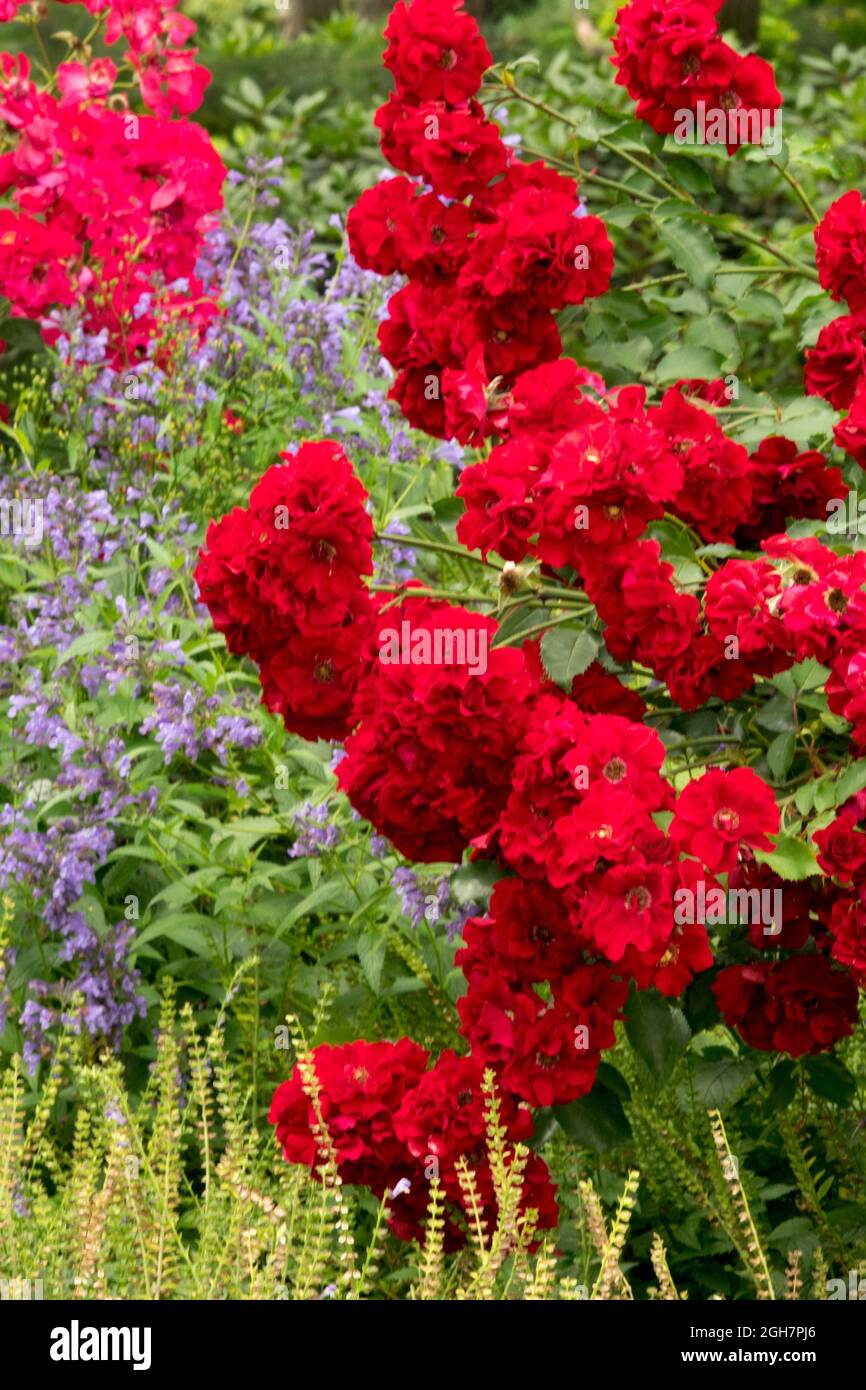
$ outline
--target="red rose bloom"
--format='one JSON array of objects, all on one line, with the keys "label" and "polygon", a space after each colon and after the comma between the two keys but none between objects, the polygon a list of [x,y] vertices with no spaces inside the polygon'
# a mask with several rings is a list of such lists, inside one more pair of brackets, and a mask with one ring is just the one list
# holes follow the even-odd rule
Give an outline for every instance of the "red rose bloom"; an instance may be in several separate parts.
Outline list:
[{"label": "red rose bloom", "polygon": [[831,908],[828,925],[832,940],[831,951],[833,959],[853,973],[860,987],[866,986],[866,889],[861,883],[856,892],[839,894]]},{"label": "red rose bloom", "polygon": [[[603,1029],[595,1035],[590,1031],[590,1006],[586,1004],[584,1012],[576,1013],[560,1004],[544,1010],[534,1022],[516,1030],[515,1049],[502,1074],[503,1087],[535,1107],[567,1104],[588,1093],[594,1083],[599,1061],[599,1049],[612,1046],[615,1039],[612,1018],[605,1018]],[[576,1033],[579,1027],[587,1028],[587,1034]]]},{"label": "red rose bloom", "polygon": [[640,953],[651,952],[660,958],[673,930],[673,899],[674,877],[670,869],[643,862],[639,855],[632,855],[627,864],[617,865],[597,876],[583,899],[580,921],[582,929],[606,958],[615,963],[620,962],[630,946]]},{"label": "red rose bloom", "polygon": [[[866,468],[866,374],[858,380],[847,417],[838,423],[834,429],[834,438],[836,445],[850,455],[862,468]],[[834,496],[839,497],[844,496],[846,489],[844,485]]]},{"label": "red rose bloom", "polygon": [[[458,1057],[453,1051],[447,1050],[439,1055],[434,1066],[408,1091],[393,1118],[395,1132],[415,1158],[435,1157],[440,1163],[440,1176],[453,1177],[454,1161],[463,1155],[476,1165],[484,1160],[486,1145],[482,1068],[471,1056]],[[529,1111],[506,1096],[501,1098],[501,1119],[512,1142],[527,1140],[532,1134],[533,1120]],[[441,1168],[451,1169],[450,1174],[443,1174]]]},{"label": "red rose bloom", "polygon": [[862,878],[866,869],[866,834],[857,829],[858,812],[854,809],[844,809],[829,826],[814,832],[813,838],[818,851],[819,864],[825,873],[843,883],[854,883]]},{"label": "red rose bloom", "polygon": [[351,729],[350,712],[361,667],[361,650],[373,624],[375,609],[362,577],[372,572],[372,524],[363,504],[368,496],[338,444],[328,441],[302,445],[295,457],[283,454],[288,463],[270,468],[251,492],[248,508],[239,508],[210,526],[195,577],[214,624],[235,654],[250,656],[260,664],[264,703],[282,716],[287,728],[308,738],[343,738]]},{"label": "red rose bloom", "polygon": [[845,301],[852,312],[866,309],[866,201],[857,190],[851,190],[835,201],[815,228],[816,262],[822,287],[828,291],[834,300]]},{"label": "red rose bloom", "polygon": [[815,347],[806,351],[806,364],[804,377],[807,394],[823,397],[837,410],[847,409],[852,405],[860,380],[866,372],[866,314],[842,315],[821,328]]},{"label": "red rose bloom", "polygon": [[390,275],[403,268],[400,241],[401,226],[408,221],[411,206],[417,199],[418,187],[406,178],[389,178],[362,193],[349,213],[346,224],[350,250],[358,264],[363,268],[384,275]]},{"label": "red rose bloom", "polygon": [[741,56],[719,38],[716,14],[723,0],[633,0],[618,11],[613,62],[618,69],[617,84],[624,85],[637,103],[637,115],[661,134],[678,133],[683,111],[697,111],[701,103],[709,116],[721,115],[723,128],[721,135],[707,121],[706,143],[724,143],[731,154],[742,143],[757,143],[773,123],[773,113],[782,103],[771,66],[755,55]]},{"label": "red rose bloom", "polygon": [[[359,1041],[338,1046],[321,1045],[311,1054],[319,1086],[323,1117],[336,1152],[342,1176],[346,1182],[368,1184],[380,1193],[392,1170],[399,1168],[405,1157],[405,1148],[394,1127],[395,1116],[407,1091],[418,1083],[426,1070],[429,1053],[404,1037],[396,1043]],[[320,1158],[314,1134],[315,1110],[302,1085],[300,1068],[296,1066],[290,1079],[276,1088],[268,1116],[287,1160],[314,1169]]]},{"label": "red rose bloom", "polygon": [[301,625],[340,626],[348,604],[363,588],[361,576],[372,573],[372,524],[363,504],[368,496],[338,444],[327,441],[302,445],[295,456],[281,455],[287,462],[269,469],[252,491],[247,509],[236,508],[227,517],[210,525],[195,575],[202,602],[208,606],[214,623],[233,652],[260,660],[274,652]]},{"label": "red rose bloom", "polygon": [[485,71],[491,66],[492,57],[474,19],[465,13],[459,0],[413,0],[408,4],[398,1],[391,12],[385,31],[385,37],[389,42],[384,54],[383,63],[394,75],[398,90],[406,99],[419,102],[442,101],[458,105],[476,93]]},{"label": "red rose bloom", "polygon": [[725,969],[716,978],[713,988],[725,1022],[736,1029],[747,1044],[760,1050],[776,1050],[794,1057],[828,1050],[852,1032],[857,1019],[858,990],[850,976],[835,970],[823,956],[792,956],[780,961],[764,960]]},{"label": "red rose bloom", "polygon": [[[492,832],[510,789],[512,769],[524,724],[540,687],[521,650],[490,646],[497,630],[496,622],[464,609],[412,598],[381,613],[366,676],[359,688],[356,711],[361,727],[346,741],[347,756],[338,766],[338,780],[354,806],[407,856],[422,862],[459,861],[466,846]],[[401,660],[383,662],[393,640],[401,642],[406,631]]]},{"label": "red rose bloom", "polygon": [[769,836],[779,831],[779,812],[772,790],[749,768],[736,768],[732,770],[711,769],[687,786],[677,800],[674,818],[669,831],[671,838],[683,850],[695,856],[713,873],[730,872],[736,865],[740,846],[745,844],[754,849],[770,850],[772,846]]}]

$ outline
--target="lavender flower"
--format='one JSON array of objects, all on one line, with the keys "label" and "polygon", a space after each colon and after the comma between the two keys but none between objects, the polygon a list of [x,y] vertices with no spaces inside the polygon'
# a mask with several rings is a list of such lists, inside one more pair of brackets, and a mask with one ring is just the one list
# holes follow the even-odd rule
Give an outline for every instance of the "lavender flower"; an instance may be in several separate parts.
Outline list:
[{"label": "lavender flower", "polygon": [[341,839],[340,828],[329,821],[330,809],[326,801],[316,805],[307,802],[301,812],[295,813],[294,820],[299,833],[297,838],[288,852],[289,858],[318,857],[322,852],[334,849]]},{"label": "lavender flower", "polygon": [[200,688],[175,682],[155,682],[152,692],[156,708],[141,724],[141,733],[152,733],[163,750],[165,765],[170,764],[177,753],[182,751],[189,760],[196,761],[204,751],[213,751],[223,766],[227,765],[229,749],[235,747],[244,750],[257,746],[262,740],[262,730],[241,714],[216,714],[222,703],[219,697],[205,697]]},{"label": "lavender flower", "polygon": [[[449,940],[459,935],[467,919],[479,911],[475,903],[460,908],[452,898],[449,878],[445,876],[436,881],[431,877],[422,878],[413,870],[404,865],[393,870],[391,884],[397,892],[402,910],[416,929],[425,922],[432,927],[444,924]],[[454,913],[450,920],[443,921],[444,916]]]}]

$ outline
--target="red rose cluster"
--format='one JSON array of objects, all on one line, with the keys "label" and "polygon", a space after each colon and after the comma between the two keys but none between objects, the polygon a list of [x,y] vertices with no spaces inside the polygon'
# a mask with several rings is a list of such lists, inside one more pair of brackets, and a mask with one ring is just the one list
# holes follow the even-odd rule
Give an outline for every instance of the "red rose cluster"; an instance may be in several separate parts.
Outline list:
[{"label": "red rose cluster", "polygon": [[[494,620],[455,606],[408,598],[380,615],[352,715],[358,727],[346,741],[347,757],[337,766],[338,781],[355,807],[408,858],[423,862],[459,862],[469,842],[480,843],[491,833],[508,797],[516,746],[541,684],[520,650],[508,647],[490,649],[498,628]],[[382,628],[398,628],[406,620],[414,634],[449,629],[475,638],[487,654],[486,671],[472,675],[467,664],[383,664],[377,659]]]},{"label": "red rose cluster", "polygon": [[[445,1248],[460,1246],[465,1238],[466,1218],[476,1219],[476,1212],[469,1212],[456,1165],[462,1158],[472,1171],[478,1207],[477,1214],[492,1228],[496,1212],[494,1183],[487,1155],[481,1069],[475,1059],[445,1051],[428,1071],[429,1053],[404,1037],[396,1043],[359,1041],[339,1046],[320,1045],[311,1055],[324,1119],[344,1182],[367,1186],[378,1198],[388,1196],[389,1226],[399,1238],[423,1240],[430,1179],[438,1177],[446,1200]],[[275,1092],[269,1115],[287,1160],[315,1170],[322,1160],[315,1136],[317,1117],[299,1066]],[[535,1154],[529,1156],[523,1175],[522,1210],[534,1209],[538,1229],[555,1228],[558,1218],[554,1188],[543,1160]],[[509,1146],[530,1136],[533,1125],[529,1110],[504,1097],[499,1118]]]},{"label": "red rose cluster", "polygon": [[474,98],[492,58],[473,18],[464,13],[460,0],[414,0],[396,5],[387,24],[385,63],[395,77],[396,89],[377,115],[385,157],[405,176],[391,178],[364,193],[348,216],[350,250],[362,267],[387,276],[399,271],[409,282],[392,297],[380,334],[382,352],[398,373],[391,395],[411,423],[433,435],[477,444],[496,430],[497,401],[521,370],[558,357],[562,346],[554,314],[608,289],[613,265],[613,250],[601,219],[583,214],[575,181],[538,162],[516,160]]},{"label": "red rose cluster", "polygon": [[[468,983],[457,1009],[470,1058],[444,1057],[415,1075],[395,1102],[392,1070],[370,1067],[343,1049],[323,1053],[321,1079],[345,1180],[364,1182],[380,1195],[406,1179],[392,1210],[395,1231],[415,1236],[422,1213],[418,1173],[425,1157],[475,1156],[484,1176],[483,1129],[477,1107],[463,1146],[436,1139],[464,1077],[491,1068],[508,1114],[526,1121],[524,1107],[567,1105],[592,1089],[602,1052],[612,1046],[630,985],[678,997],[713,962],[706,917],[679,904],[704,900],[726,875],[728,888],[776,892],[782,882],[753,857],[770,849],[781,822],[773,792],[750,768],[710,769],[676,795],[662,773],[666,751],[657,733],[639,722],[643,704],[608,672],[591,667],[567,695],[545,677],[537,643],[496,647],[496,621],[404,590],[377,610],[363,582],[373,567],[365,492],[337,444],[306,444],[255,486],[249,503],[211,527],[197,574],[202,597],[232,650],[259,662],[265,702],[304,736],[348,737],[337,778],[355,808],[413,860],[459,862],[468,848],[500,868],[487,915],[468,920],[457,961]],[[829,1047],[852,1030],[864,957],[861,807],[859,800],[822,845],[822,867],[842,884],[799,885],[770,933],[750,922],[751,960],[721,971],[713,986],[723,1017],[752,1045],[799,1054]],[[838,557],[817,541],[777,536],[764,542],[765,560],[725,562],[708,581],[704,612],[710,632],[735,634],[753,670],[771,670],[808,656],[837,664],[862,609],[866,556]],[[650,480],[664,476],[681,496],[684,470],[662,435],[623,391],[609,409],[648,441],[623,453]],[[314,1163],[315,1137],[299,1074],[276,1094],[273,1113],[288,1158]],[[406,628],[418,639],[446,630],[484,658],[474,668],[454,650],[442,659],[382,661],[385,630]],[[551,405],[557,425],[588,403],[599,459],[605,456],[608,415],[584,399]],[[459,1181],[444,1182],[450,1200],[460,1207]],[[631,504],[626,467],[622,509]]]},{"label": "red rose cluster", "polygon": [[[399,1235],[420,1234],[428,1163],[438,1161],[451,1208],[449,1239],[458,1243],[465,1213],[455,1163],[463,1156],[478,1173],[486,1212],[494,1209],[479,1096],[482,1071],[494,1072],[510,1144],[529,1137],[528,1108],[567,1105],[589,1092],[632,988],[676,997],[714,963],[707,925],[736,926],[729,894],[762,904],[737,940],[737,963],[718,971],[712,985],[722,1018],[751,1046],[799,1055],[826,1050],[853,1031],[866,958],[866,793],[859,793],[816,838],[823,876],[786,884],[758,858],[772,849],[781,819],[772,789],[749,767],[707,770],[677,793],[662,773],[667,751],[615,669],[650,671],[683,709],[729,700],[808,657],[828,667],[829,707],[851,723],[854,747],[866,749],[866,551],[839,555],[818,540],[785,535],[789,518],[824,517],[844,481],[820,454],[773,435],[751,453],[721,430],[714,413],[727,400],[724,383],[681,381],[652,406],[638,385],[608,389],[600,376],[561,358],[553,313],[599,288],[570,264],[576,189],[543,167],[511,160],[472,99],[490,56],[473,23],[449,0],[398,3],[386,32],[397,91],[379,117],[387,154],[410,178],[394,179],[365,194],[349,218],[352,247],[361,264],[410,282],[392,299],[382,345],[400,371],[395,392],[409,418],[435,434],[499,441],[461,476],[460,541],[583,588],[603,622],[608,665],[594,662],[566,693],[547,678],[537,641],[499,647],[496,621],[404,589],[375,605],[363,583],[372,566],[366,494],[335,444],[304,445],[294,459],[269,471],[243,508],[211,528],[198,573],[201,595],[232,649],[260,663],[265,702],[304,735],[347,738],[337,778],[355,808],[412,860],[460,862],[468,850],[499,870],[487,913],[467,921],[457,959],[468,986],[457,1007],[469,1056],[433,1060],[409,1041],[315,1049],[314,1062],[342,1177],[394,1196],[391,1222]],[[759,60],[733,59],[715,31],[717,4],[637,1],[621,13],[618,52],[631,83],[657,71],[660,113],[688,91],[743,102],[762,85]],[[866,313],[858,212],[851,200],[819,229],[819,267],[826,287]],[[276,1092],[271,1114],[287,1159],[316,1165],[315,1115],[298,1072]],[[667,517],[702,543],[705,578],[680,585],[651,529]],[[381,659],[388,631],[407,629],[428,652],[444,629],[484,658]],[[547,1225],[556,1219],[551,1189],[541,1160],[529,1160],[526,1201]],[[718,558],[717,545],[759,552],[758,558]],[[424,395],[425,375],[444,385],[444,395]],[[711,896],[728,902],[717,917],[703,910]]]},{"label": "red rose cluster", "polygon": [[866,832],[860,828],[866,818],[866,793],[860,792],[849,801],[830,825],[815,833],[814,840],[818,848],[821,867],[839,887],[832,897],[826,922],[831,938],[831,956],[850,971],[860,986],[866,986]]},{"label": "red rose cluster", "polygon": [[724,434],[710,410],[698,403],[694,382],[669,389],[658,406],[647,408],[644,389],[635,385],[607,391],[603,382],[572,362],[561,360],[521,374],[505,401],[499,428],[504,439],[480,462],[465,468],[457,492],[467,507],[457,526],[462,543],[516,562],[530,555],[556,570],[568,566],[575,572],[605,623],[607,649],[620,662],[637,661],[654,672],[684,709],[695,709],[716,693],[730,700],[752,687],[756,675],[769,676],[791,664],[790,643],[772,614],[754,615],[752,600],[769,581],[765,568],[734,561],[722,566],[708,582],[704,611],[696,595],[679,591],[656,541],[642,537],[649,524],[667,514],[681,518],[706,543],[752,544],[776,531],[788,517],[826,516],[829,500],[845,491],[841,475],[818,451],[799,452],[791,440],[770,437],[752,454]]},{"label": "red rose cluster", "polygon": [[636,114],[660,134],[677,134],[684,113],[719,113],[723,118],[724,134],[717,134],[707,122],[707,143],[723,143],[731,154],[744,143],[760,143],[782,102],[770,64],[754,54],[742,57],[719,37],[717,14],[724,0],[633,0],[617,12],[613,62],[618,70],[616,80],[637,103]]},{"label": "red rose cluster", "polygon": [[851,977],[833,969],[825,957],[798,955],[779,960],[753,962],[730,967],[720,972],[714,984],[714,991],[725,1021],[735,1027],[748,1045],[761,1050],[776,1050],[795,1057],[833,1047],[836,1042],[850,1034],[857,1019],[858,989]]},{"label": "red rose cluster", "polygon": [[90,0],[89,10],[107,16],[106,42],[128,39],[127,61],[138,77],[144,102],[156,115],[137,115],[122,106],[114,86],[118,70],[108,58],[59,65],[57,95],[36,86],[25,55],[0,54],[0,113],[7,136],[0,162],[0,191],[11,194],[16,209],[0,211],[0,288],[14,315],[36,319],[49,343],[60,335],[57,310],[81,305],[85,330],[94,334],[107,329],[109,355],[116,367],[128,366],[144,355],[150,340],[178,320],[200,331],[218,311],[194,273],[204,238],[221,206],[225,169],[205,130],[186,121],[167,119],[176,111],[187,114],[199,106],[209,75],[193,61],[195,51],[180,47],[196,27],[161,0]]},{"label": "red rose cluster", "polygon": [[815,347],[807,352],[805,378],[807,393],[825,398],[836,410],[847,410],[849,414],[835,427],[835,440],[860,466],[866,468],[866,200],[857,190],[851,190],[833,203],[815,229],[816,261],[821,284],[835,301],[846,302],[849,311],[821,328]]},{"label": "red rose cluster", "polygon": [[376,611],[363,577],[372,573],[372,523],[364,505],[368,496],[338,444],[326,441],[302,445],[294,456],[283,453],[284,464],[271,467],[253,489],[247,508],[238,508],[210,526],[195,575],[201,599],[233,654],[250,657],[258,664],[265,705],[283,718],[288,729],[304,737],[342,739],[352,726],[349,718],[361,668],[361,653]]}]

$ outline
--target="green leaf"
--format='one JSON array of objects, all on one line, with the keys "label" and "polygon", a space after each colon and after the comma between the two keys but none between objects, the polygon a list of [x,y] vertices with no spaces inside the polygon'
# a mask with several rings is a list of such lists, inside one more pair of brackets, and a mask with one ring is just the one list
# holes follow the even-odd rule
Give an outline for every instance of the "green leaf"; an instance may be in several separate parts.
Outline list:
[{"label": "green leaf", "polygon": [[815,397],[809,397],[794,401],[782,411],[779,432],[804,447],[814,438],[831,439],[836,414],[826,402]]},{"label": "green leaf", "polygon": [[783,1109],[793,1100],[796,1094],[796,1076],[793,1062],[787,1059],[782,1059],[773,1066],[768,1079],[771,1093],[771,1104],[773,1109]]},{"label": "green leaf", "polygon": [[731,1101],[754,1074],[754,1065],[750,1061],[739,1058],[732,1053],[724,1058],[699,1061],[695,1068],[693,1083],[695,1097],[703,1108],[721,1108]]},{"label": "green leaf", "polygon": [[495,883],[504,876],[499,866],[491,861],[479,861],[461,867],[452,874],[450,880],[450,889],[452,896],[462,908],[474,903],[485,908]]},{"label": "green leaf", "polygon": [[856,1094],[856,1081],[853,1075],[837,1057],[821,1055],[806,1057],[804,1066],[809,1086],[817,1095],[837,1106],[846,1107],[850,1106]]},{"label": "green leaf", "polygon": [[560,627],[545,633],[541,640],[541,654],[544,667],[548,677],[569,692],[573,679],[585,672],[595,659],[599,650],[599,639],[590,631],[584,630],[576,634],[573,629]]},{"label": "green leaf", "polygon": [[769,746],[767,753],[768,764],[777,782],[781,782],[791,766],[794,757],[796,742],[794,732],[783,732],[778,735]]},{"label": "green leaf", "polygon": [[712,236],[703,228],[680,221],[671,220],[658,224],[660,238],[675,265],[686,274],[690,282],[700,289],[708,289],[711,285],[720,260]]},{"label": "green leaf", "polygon": [[807,660],[797,663],[790,668],[789,674],[793,678],[797,692],[802,693],[823,687],[830,674],[829,669],[813,658],[808,658]]},{"label": "green leaf", "polygon": [[211,933],[218,924],[213,917],[209,917],[202,914],[181,911],[164,914],[148,925],[136,938],[133,944],[133,954],[147,943],[163,938],[173,941],[200,956],[207,957],[213,954],[213,946],[205,932]]},{"label": "green leaf", "polygon": [[812,808],[814,803],[815,787],[815,782],[808,782],[797,789],[794,795],[794,802],[801,816],[805,817]]},{"label": "green leaf", "polygon": [[248,103],[252,108],[257,109],[261,108],[264,104],[264,99],[263,94],[257,83],[253,79],[248,76],[242,76],[239,81],[238,88],[240,94],[244,101]]},{"label": "green leaf", "polygon": [[557,1121],[567,1136],[576,1143],[597,1153],[603,1153],[629,1140],[632,1134],[631,1128],[619,1097],[611,1090],[597,1082],[590,1094],[566,1106],[555,1107],[553,1112]]},{"label": "green leaf", "polygon": [[780,835],[777,839],[773,851],[755,850],[755,858],[768,866],[785,881],[801,881],[820,873],[816,853],[811,845],[790,836]]},{"label": "green leaf", "polygon": [[[714,185],[708,173],[700,161],[680,154],[673,156],[683,148],[668,141],[665,153],[670,156],[667,173],[673,183],[683,188],[689,193],[699,198],[705,195],[714,193]],[[673,144],[673,149],[669,148]]]},{"label": "green leaf", "polygon": [[698,346],[685,346],[674,349],[665,356],[658,365],[655,375],[660,383],[674,382],[682,378],[714,379],[719,376],[722,360],[718,353],[707,348]]},{"label": "green leaf", "polygon": [[835,805],[841,805],[848,799],[866,786],[866,760],[860,760],[853,763],[842,773],[836,784],[836,790]]},{"label": "green leaf", "polygon": [[653,343],[649,337],[644,335],[621,342],[601,342],[593,345],[592,361],[598,368],[607,372],[618,372],[627,378],[642,375],[646,370],[653,353]]},{"label": "green leaf", "polygon": [[272,939],[275,940],[282,936],[302,917],[311,915],[325,904],[332,905],[343,896],[342,886],[333,880],[327,880],[318,885],[313,891],[305,895],[287,914],[275,931]]},{"label": "green leaf", "polygon": [[387,947],[387,936],[381,925],[376,924],[362,934],[358,942],[358,956],[366,979],[375,995],[380,992],[382,971]]},{"label": "green leaf", "polygon": [[55,671],[64,665],[82,656],[105,650],[114,641],[115,635],[113,631],[96,629],[83,633],[73,641],[63,652],[59,653],[54,667]]},{"label": "green leaf", "polygon": [[758,726],[774,733],[788,732],[794,729],[794,707],[791,698],[780,694],[775,696],[761,709],[756,717],[756,722]]},{"label": "green leaf", "polygon": [[688,1045],[691,1031],[682,1010],[655,991],[632,992],[626,1007],[625,1027],[630,1043],[659,1086],[665,1082]]},{"label": "green leaf", "polygon": [[435,500],[431,506],[436,520],[447,524],[460,518],[466,510],[465,504],[461,498],[453,497],[448,497]]},{"label": "green leaf", "polygon": [[0,320],[0,338],[8,345],[4,352],[4,368],[9,366],[13,358],[20,352],[37,352],[45,350],[45,344],[40,331],[36,323],[28,319],[12,317]]}]

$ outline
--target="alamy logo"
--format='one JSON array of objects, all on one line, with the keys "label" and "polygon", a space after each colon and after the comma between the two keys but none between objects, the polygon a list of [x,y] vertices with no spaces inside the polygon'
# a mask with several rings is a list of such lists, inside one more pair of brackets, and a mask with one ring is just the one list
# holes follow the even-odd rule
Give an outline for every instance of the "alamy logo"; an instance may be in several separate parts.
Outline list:
[{"label": "alamy logo", "polygon": [[151,1329],[135,1327],[80,1327],[78,1320],[72,1320],[70,1327],[55,1327],[51,1333],[50,1357],[54,1361],[62,1362],[77,1361],[132,1361],[134,1370],[148,1370],[151,1365]]},{"label": "alamy logo", "polygon": [[694,108],[680,108],[675,113],[674,141],[681,145],[728,145],[732,146],[749,145],[761,147],[777,157],[782,150],[782,118],[779,110],[738,107],[713,107],[700,98]]},{"label": "alamy logo", "polygon": [[43,535],[44,519],[43,499],[23,498],[0,498],[0,535],[22,538],[26,547],[30,548],[40,544]]},{"label": "alamy logo", "polygon": [[379,659],[382,664],[438,666],[446,665],[465,666],[471,674],[485,674],[487,666],[488,633],[486,629],[468,628],[418,628],[413,631],[410,622],[403,619],[399,632],[394,628],[383,629],[379,636]]},{"label": "alamy logo", "polygon": [[763,925],[763,935],[774,936],[781,934],[783,923],[782,889],[723,889],[718,886],[707,888],[706,882],[699,880],[695,889],[680,887],[674,892],[674,922],[679,925],[701,923],[707,925],[738,924]]}]

